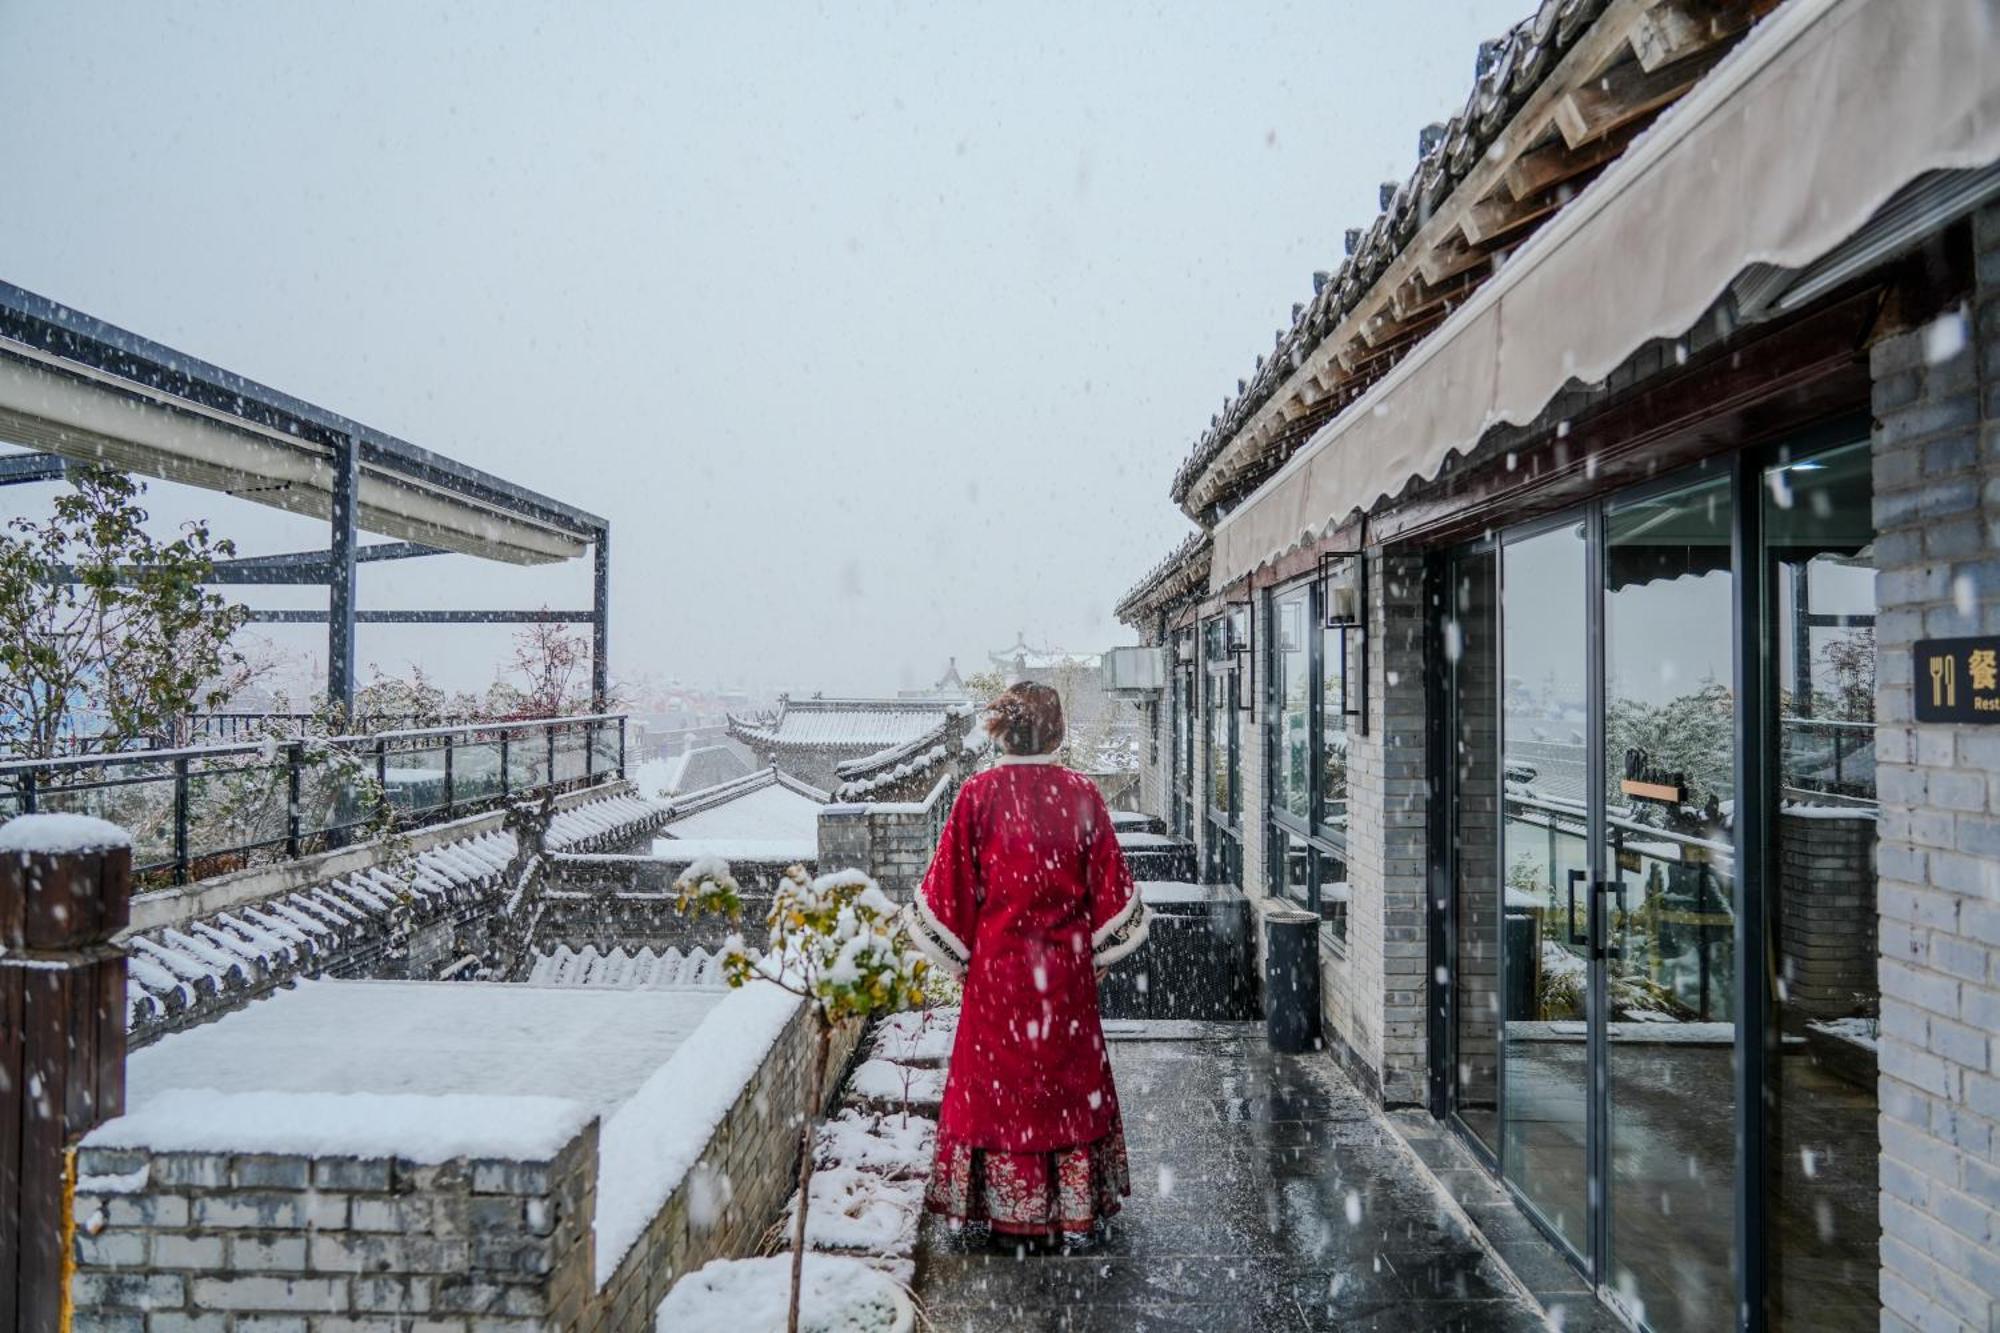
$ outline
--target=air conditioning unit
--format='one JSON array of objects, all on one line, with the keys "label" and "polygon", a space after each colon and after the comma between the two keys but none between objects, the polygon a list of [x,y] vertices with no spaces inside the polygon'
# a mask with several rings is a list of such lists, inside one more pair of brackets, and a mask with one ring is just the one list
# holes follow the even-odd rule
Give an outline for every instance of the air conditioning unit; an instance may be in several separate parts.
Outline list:
[{"label": "air conditioning unit", "polygon": [[1160,693],[1165,689],[1168,674],[1167,651],[1164,647],[1121,647],[1107,650],[1102,657],[1102,685],[1106,693],[1117,698],[1143,700]]}]

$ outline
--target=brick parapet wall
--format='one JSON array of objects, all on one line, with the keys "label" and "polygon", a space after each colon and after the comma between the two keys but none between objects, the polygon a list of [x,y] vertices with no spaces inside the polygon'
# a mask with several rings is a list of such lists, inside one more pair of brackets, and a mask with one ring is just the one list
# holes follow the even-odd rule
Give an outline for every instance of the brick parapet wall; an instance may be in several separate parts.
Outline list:
[{"label": "brick parapet wall", "polygon": [[[600,1291],[595,1282],[594,1230],[598,1127],[594,1121],[549,1161],[455,1160],[432,1166],[399,1159],[87,1149],[79,1156],[76,1333],[350,1333],[379,1329],[429,1333],[649,1333],[654,1309],[677,1277],[715,1258],[755,1254],[797,1181],[800,1118],[816,1040],[812,1017],[801,1005],[693,1165]],[[862,1035],[859,1022],[834,1031],[824,1101],[833,1102]]]},{"label": "brick parapet wall", "polygon": [[894,901],[911,902],[922,881],[956,794],[957,784],[949,781],[937,784],[922,801],[906,803],[844,803],[825,806],[819,816],[819,864],[825,869],[860,868],[873,877]]},{"label": "brick parapet wall", "polygon": [[1993,1052],[2000,1027],[2000,729],[1914,722],[1912,645],[1920,638],[2000,632],[2000,208],[1988,206],[1973,219],[1977,280],[1962,340],[1920,329],[1883,340],[1872,349],[1877,584],[1879,849],[1882,1294],[1885,1330],[2000,1328],[2000,1141],[2000,1071]]},{"label": "brick parapet wall", "polygon": [[[746,1256],[760,1252],[765,1235],[794,1190],[799,1166],[800,1112],[810,1076],[816,1030],[810,1012],[802,1005],[695,1163],[592,1302],[579,1328],[586,1333],[651,1333],[653,1311],[679,1277],[716,1258]],[[833,1033],[824,1096],[831,1105],[843,1081],[842,1073],[859,1044],[861,1024],[850,1022]]]},{"label": "brick parapet wall", "polygon": [[[433,1166],[395,1159],[86,1149],[80,1154],[75,1277],[76,1333],[348,1333],[371,1328],[420,1329],[443,1333],[522,1333],[574,1324],[591,1294],[596,1128],[594,1122],[549,1161],[456,1160]],[[88,1188],[116,1177],[120,1189]]]}]

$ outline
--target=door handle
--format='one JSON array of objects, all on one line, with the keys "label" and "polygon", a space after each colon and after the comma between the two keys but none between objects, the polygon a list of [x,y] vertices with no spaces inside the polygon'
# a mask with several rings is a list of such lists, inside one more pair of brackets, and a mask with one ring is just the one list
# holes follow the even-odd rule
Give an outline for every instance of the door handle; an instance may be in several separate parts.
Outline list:
[{"label": "door handle", "polygon": [[[1619,911],[1626,911],[1625,885],[1621,878],[1607,881],[1594,881],[1593,886],[1594,892],[1601,895],[1615,895]],[[1594,951],[1594,957],[1616,960],[1623,958],[1622,947],[1609,943],[1611,923],[1608,905],[1603,914],[1603,926],[1606,942]]]},{"label": "door handle", "polygon": [[1577,897],[1577,886],[1580,881],[1587,879],[1589,872],[1585,869],[1570,869],[1567,874],[1567,905],[1565,926],[1568,943],[1588,948],[1589,943],[1587,923],[1584,932],[1577,931],[1575,914]]}]

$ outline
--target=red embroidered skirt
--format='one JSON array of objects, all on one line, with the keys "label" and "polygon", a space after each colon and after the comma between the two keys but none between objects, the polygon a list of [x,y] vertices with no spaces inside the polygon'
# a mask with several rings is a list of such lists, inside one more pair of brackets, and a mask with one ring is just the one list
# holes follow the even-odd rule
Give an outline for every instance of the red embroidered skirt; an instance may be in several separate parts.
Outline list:
[{"label": "red embroidered skirt", "polygon": [[995,1232],[1056,1238],[1061,1231],[1081,1232],[1119,1212],[1121,1198],[1130,1194],[1129,1171],[1122,1125],[1115,1122],[1112,1132],[1092,1143],[1058,1151],[1017,1153],[978,1148],[940,1135],[925,1198],[927,1208],[960,1222],[987,1222]]}]

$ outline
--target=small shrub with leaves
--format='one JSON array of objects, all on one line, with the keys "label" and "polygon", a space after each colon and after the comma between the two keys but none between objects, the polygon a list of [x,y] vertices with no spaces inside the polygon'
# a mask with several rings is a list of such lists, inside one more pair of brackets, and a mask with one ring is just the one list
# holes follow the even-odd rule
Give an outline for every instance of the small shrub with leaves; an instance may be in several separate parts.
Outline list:
[{"label": "small shrub with leaves", "polygon": [[[816,1028],[815,1054],[802,1114],[798,1206],[792,1244],[792,1282],[787,1330],[797,1333],[800,1288],[816,1134],[832,1030],[841,1023],[923,1006],[931,968],[913,944],[904,913],[867,874],[852,869],[814,876],[795,864],[780,879],[765,921],[769,934],[762,956],[754,956],[740,932],[730,934],[723,953],[724,976],[732,988],[762,980],[806,1000]],[[693,861],[674,882],[676,909],[683,913],[718,914],[740,923],[743,913],[742,892],[727,863],[714,857]]]}]

